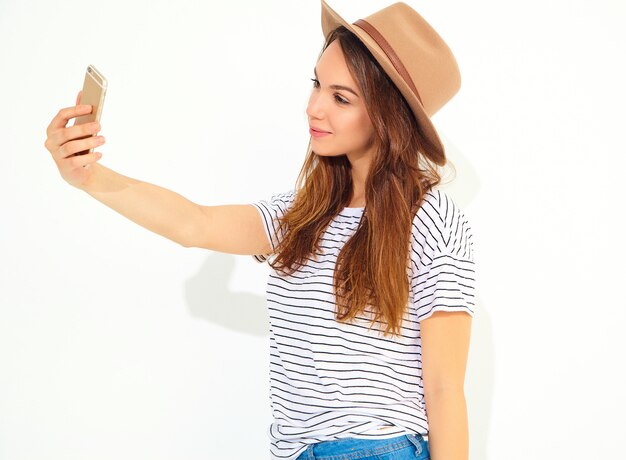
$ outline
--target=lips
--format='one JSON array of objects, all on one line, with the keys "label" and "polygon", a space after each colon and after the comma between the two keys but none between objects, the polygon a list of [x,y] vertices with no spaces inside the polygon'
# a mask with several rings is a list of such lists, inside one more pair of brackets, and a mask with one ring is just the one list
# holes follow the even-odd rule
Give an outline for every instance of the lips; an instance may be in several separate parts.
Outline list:
[{"label": "lips", "polygon": [[330,132],[322,130],[312,126],[310,126],[310,129],[316,132],[321,133],[330,133]]}]

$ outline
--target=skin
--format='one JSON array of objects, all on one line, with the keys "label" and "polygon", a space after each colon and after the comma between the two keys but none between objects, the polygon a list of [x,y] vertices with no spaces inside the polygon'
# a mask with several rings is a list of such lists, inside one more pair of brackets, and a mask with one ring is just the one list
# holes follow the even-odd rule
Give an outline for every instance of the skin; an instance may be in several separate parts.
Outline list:
[{"label": "skin", "polygon": [[[92,174],[91,166],[101,158],[103,154],[95,151],[86,155],[74,156],[77,152],[102,146],[105,142],[104,136],[97,135],[101,129],[100,123],[95,122],[67,127],[68,122],[73,118],[91,113],[92,107],[88,105],[80,105],[82,91],[77,94],[76,106],[61,109],[52,120],[46,131],[47,137],[44,145],[50,154],[64,180],[74,187],[79,187],[89,180]],[[79,139],[85,136],[91,136],[85,139]]]},{"label": "skin", "polygon": [[[372,159],[376,151],[373,125],[369,117],[361,91],[349,71],[339,43],[335,40],[325,50],[317,63],[315,70],[316,76],[306,111],[310,126],[332,133],[323,137],[311,137],[312,150],[319,156],[337,156],[345,154],[352,167],[353,195],[350,206],[355,207],[365,206],[365,182]],[[344,89],[333,89],[334,84],[350,88],[354,92]]]},{"label": "skin", "polygon": [[465,373],[470,341],[472,318],[469,314],[462,312],[450,312],[438,311],[428,318],[420,322],[420,331],[422,342],[422,374],[429,429],[428,440],[431,460],[467,460],[469,456],[469,444],[468,419],[464,388]]}]

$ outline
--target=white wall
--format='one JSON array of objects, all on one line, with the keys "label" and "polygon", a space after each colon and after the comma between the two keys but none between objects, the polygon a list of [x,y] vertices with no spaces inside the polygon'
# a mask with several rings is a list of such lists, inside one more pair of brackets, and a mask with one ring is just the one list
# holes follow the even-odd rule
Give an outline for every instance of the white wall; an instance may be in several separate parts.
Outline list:
[{"label": "white wall", "polygon": [[[0,317],[0,460],[268,458],[268,329],[264,298],[267,268],[248,257],[186,249],[143,229],[63,182],[43,145],[46,125],[60,108],[73,105],[87,64],[92,63],[110,79],[103,117],[103,164],[129,176],[159,184],[202,204],[247,203],[293,187],[309,141],[305,111],[314,63],[322,44],[319,1],[163,2],[0,0]],[[440,31],[457,56],[463,76],[462,90],[434,119],[458,172],[449,190],[472,221],[479,274],[479,295],[466,383],[472,459],[616,458],[624,429],[625,385],[623,358],[626,302],[621,294],[624,275],[624,145],[621,135],[625,103],[626,7],[623,1],[408,1]],[[336,0],[330,4],[351,22],[392,2]]]}]

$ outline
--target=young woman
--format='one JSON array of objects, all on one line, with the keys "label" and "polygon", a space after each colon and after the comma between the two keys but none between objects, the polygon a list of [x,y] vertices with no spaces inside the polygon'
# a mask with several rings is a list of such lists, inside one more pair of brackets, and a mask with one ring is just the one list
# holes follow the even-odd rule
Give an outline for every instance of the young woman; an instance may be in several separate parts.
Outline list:
[{"label": "young woman", "polygon": [[474,262],[470,223],[452,199],[436,187],[441,182],[437,167],[446,165],[445,152],[430,117],[458,91],[460,78],[455,59],[443,40],[417,12],[399,2],[349,25],[322,0],[322,26],[326,40],[314,70],[313,86],[307,109],[311,138],[307,154],[295,188],[248,205],[202,206],[160,187],[121,175],[99,164],[99,153],[78,156],[74,153],[104,144],[103,137],[79,138],[100,132],[99,124],[66,127],[70,120],[91,110],[79,105],[61,110],[48,126],[46,145],[65,180],[133,221],[184,246],[251,256],[272,266],[267,292],[270,317],[270,394],[274,421],[269,428],[272,459],[404,459],[467,460],[469,443],[464,381],[474,303]]}]

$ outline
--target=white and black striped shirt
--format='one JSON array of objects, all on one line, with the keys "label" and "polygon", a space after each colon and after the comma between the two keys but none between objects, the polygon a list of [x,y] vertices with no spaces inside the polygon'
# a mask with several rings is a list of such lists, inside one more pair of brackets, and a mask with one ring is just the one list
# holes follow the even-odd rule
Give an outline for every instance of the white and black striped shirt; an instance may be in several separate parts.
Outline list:
[{"label": "white and black striped shirt", "polygon": [[[321,246],[323,251],[316,260],[308,257],[306,265],[290,276],[282,276],[271,270],[267,286],[267,303],[270,321],[270,400],[274,421],[268,428],[272,459],[292,460],[297,458],[309,444],[348,437],[372,439],[382,439],[410,433],[428,434],[422,379],[420,321],[439,310],[474,313],[475,276],[471,227],[463,213],[448,195],[436,188],[427,193],[423,205],[413,218],[410,262],[407,267],[411,282],[408,310],[405,314],[401,336],[383,336],[384,327],[370,329],[370,317],[360,316],[351,324],[336,322],[333,288],[333,272],[340,249],[355,232],[365,208],[345,208],[332,220],[322,237]],[[263,219],[267,236],[274,249],[278,241],[276,220],[293,202],[295,191],[291,190],[254,203]],[[259,262],[266,262],[270,254],[252,256]]]}]

